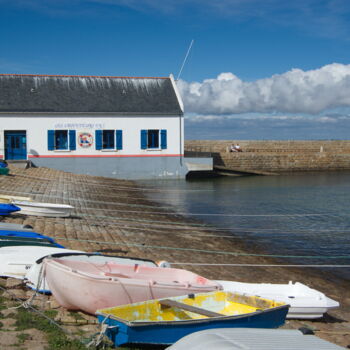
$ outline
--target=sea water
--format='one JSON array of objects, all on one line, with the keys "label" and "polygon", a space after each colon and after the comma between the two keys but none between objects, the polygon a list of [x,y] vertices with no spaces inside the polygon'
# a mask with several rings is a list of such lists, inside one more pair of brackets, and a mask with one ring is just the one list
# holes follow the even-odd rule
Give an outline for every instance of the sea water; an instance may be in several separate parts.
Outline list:
[{"label": "sea water", "polygon": [[[213,226],[218,229],[224,229],[239,237],[249,244],[257,245],[270,254],[285,256],[281,262],[288,264],[350,265],[350,172],[324,172],[274,176],[226,177],[190,180],[168,180],[144,183],[161,190],[157,192],[147,191],[150,198],[163,204],[170,205],[176,212],[183,213]],[[323,268],[322,269],[350,281],[350,268],[336,268]]]}]

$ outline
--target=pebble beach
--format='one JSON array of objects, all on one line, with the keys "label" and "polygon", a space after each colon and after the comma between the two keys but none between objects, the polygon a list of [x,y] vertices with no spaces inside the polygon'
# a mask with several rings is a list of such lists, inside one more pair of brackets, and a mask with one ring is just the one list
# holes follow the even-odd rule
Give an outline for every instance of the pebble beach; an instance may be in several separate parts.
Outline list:
[{"label": "pebble beach", "polygon": [[[58,218],[27,216],[15,213],[5,217],[0,217],[1,222],[32,225],[34,231],[51,237],[67,248],[131,257],[151,259],[155,261],[165,260],[175,264],[174,267],[187,269],[209,278],[221,280],[232,280],[245,282],[286,283],[296,280],[324,293],[331,298],[340,302],[340,308],[331,311],[319,320],[288,320],[282,328],[293,329],[308,327],[319,337],[346,348],[350,345],[350,283],[328,274],[306,269],[274,267],[254,267],[220,266],[220,264],[278,264],[278,260],[262,256],[264,252],[246,245],[244,241],[236,237],[228,238],[224,231],[219,233],[199,221],[186,218],[173,212],[166,205],[162,206],[147,199],[146,195],[147,191],[157,191],[157,188],[140,185],[136,182],[84,175],[79,175],[46,168],[30,168],[25,170],[11,166],[10,176],[0,176],[0,194],[31,197],[38,202],[44,202],[68,204],[75,207],[72,217]],[[5,306],[1,308],[0,344],[2,349],[13,349],[13,344],[18,344],[19,332],[14,315],[18,309],[13,309],[33,295],[33,291],[28,291],[18,279],[0,279],[1,297]],[[95,317],[79,313],[67,312],[57,304],[52,296],[37,295],[32,303],[40,310],[56,310],[54,320],[76,338],[89,338],[100,329]],[[29,329],[25,331],[28,335],[20,345],[20,349],[50,349],[45,331]]]}]

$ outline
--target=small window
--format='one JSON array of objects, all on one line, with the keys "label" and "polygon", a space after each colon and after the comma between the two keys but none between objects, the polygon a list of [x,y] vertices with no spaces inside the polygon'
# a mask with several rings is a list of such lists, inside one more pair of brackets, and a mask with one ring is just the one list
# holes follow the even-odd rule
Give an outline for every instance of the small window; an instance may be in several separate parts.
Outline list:
[{"label": "small window", "polygon": [[76,150],[76,131],[74,130],[48,130],[48,150]]},{"label": "small window", "polygon": [[148,130],[141,130],[141,149],[167,149],[167,130],[150,129]]},{"label": "small window", "polygon": [[95,130],[96,150],[122,150],[123,148],[123,131],[121,130]]},{"label": "small window", "polygon": [[147,137],[147,148],[159,148],[159,130],[148,130]]},{"label": "small window", "polygon": [[58,150],[67,150],[68,148],[68,131],[66,130],[55,130],[55,149]]},{"label": "small window", "polygon": [[115,131],[113,130],[103,130],[102,137],[102,149],[115,149]]}]

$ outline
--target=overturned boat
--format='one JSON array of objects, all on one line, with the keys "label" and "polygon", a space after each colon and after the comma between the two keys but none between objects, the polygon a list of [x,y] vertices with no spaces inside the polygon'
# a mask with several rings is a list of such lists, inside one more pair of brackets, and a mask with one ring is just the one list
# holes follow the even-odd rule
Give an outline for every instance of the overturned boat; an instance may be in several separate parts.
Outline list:
[{"label": "overturned boat", "polygon": [[17,206],[11,203],[0,203],[0,215],[8,215],[14,212],[20,211],[22,209]]},{"label": "overturned boat", "polygon": [[48,246],[52,247],[65,248],[59,244],[52,238],[48,236],[42,235],[38,233],[30,231],[26,231],[4,230],[0,230],[0,247],[13,246],[22,246],[26,245],[33,246]]},{"label": "overturned boat", "polygon": [[12,203],[16,205],[16,206],[20,208],[20,214],[49,217],[69,217],[74,207],[69,205],[64,204],[46,203],[37,202],[33,201],[19,200],[14,200]]},{"label": "overturned boat", "polygon": [[61,253],[68,253],[81,252],[79,251],[60,248],[53,246],[30,246],[6,246],[0,248],[0,277],[9,277],[23,279],[34,263],[40,258],[60,252]]}]

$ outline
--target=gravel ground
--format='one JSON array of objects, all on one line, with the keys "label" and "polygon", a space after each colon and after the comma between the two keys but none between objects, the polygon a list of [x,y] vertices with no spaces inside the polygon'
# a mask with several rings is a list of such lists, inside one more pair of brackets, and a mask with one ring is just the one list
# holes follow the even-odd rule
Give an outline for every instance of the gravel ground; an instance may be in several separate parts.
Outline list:
[{"label": "gravel ground", "polygon": [[[261,253],[257,247],[247,247],[244,242],[235,237],[227,238],[227,233],[214,231],[197,221],[177,215],[164,206],[148,201],[144,195],[145,191],[158,189],[145,188],[135,182],[107,178],[73,174],[46,168],[30,168],[26,170],[11,167],[11,176],[0,176],[0,193],[31,197],[37,201],[69,204],[75,207],[73,214],[70,218],[48,218],[14,214],[0,219],[4,222],[33,225],[35,231],[52,237],[67,248],[126,256],[151,259],[156,261],[165,260],[172,262],[232,264],[248,263],[252,264],[275,263],[278,261],[263,257],[234,255],[245,253]],[[240,267],[175,265],[191,270],[209,278],[232,280],[247,282],[286,283],[291,280],[301,282],[319,290],[341,303],[341,308],[332,311],[321,319],[313,321],[288,320],[284,328],[296,329],[302,326],[312,328],[317,336],[344,347],[350,346],[350,283],[328,274],[305,269],[266,267]],[[60,308],[52,297],[42,296],[35,299],[37,306],[42,309],[57,310],[56,320],[69,330],[87,336],[99,329],[94,318],[78,312],[79,317]],[[5,303],[9,308],[30,297],[32,292],[26,291],[18,280],[0,280],[1,284],[11,295],[4,293]],[[13,348],[14,339],[18,334],[5,308],[2,312],[0,339],[2,349]],[[30,335],[21,341],[20,349],[44,349],[47,343],[44,333],[26,331]]]}]

